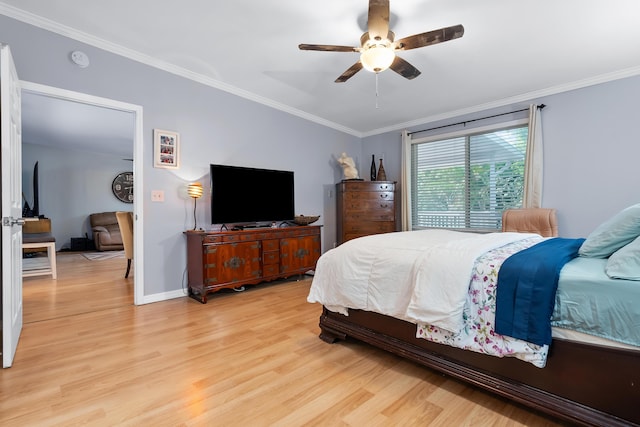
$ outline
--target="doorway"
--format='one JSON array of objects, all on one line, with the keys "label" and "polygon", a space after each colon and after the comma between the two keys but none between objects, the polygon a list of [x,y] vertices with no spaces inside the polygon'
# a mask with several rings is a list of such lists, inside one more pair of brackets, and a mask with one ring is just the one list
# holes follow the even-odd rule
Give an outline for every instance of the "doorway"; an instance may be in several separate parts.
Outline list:
[{"label": "doorway", "polygon": [[[132,163],[134,177],[143,177],[143,162],[135,159],[142,159],[143,155],[142,118],[142,107],[137,105],[125,103],[118,101],[33,83],[22,81],[21,86],[23,95],[35,95],[47,100],[64,101],[78,105],[86,108],[97,107],[96,109],[103,109],[131,114],[133,122],[133,128],[130,137],[133,142],[131,148],[132,155],[130,159],[122,159]],[[134,231],[133,282],[134,282],[133,303],[137,305],[142,304],[144,298],[143,275],[143,241],[142,237],[143,223],[143,204],[138,197],[133,203]],[[134,179],[134,195],[142,195],[142,179]],[[23,128],[28,124],[23,120]],[[131,164],[126,164],[127,169]]]}]

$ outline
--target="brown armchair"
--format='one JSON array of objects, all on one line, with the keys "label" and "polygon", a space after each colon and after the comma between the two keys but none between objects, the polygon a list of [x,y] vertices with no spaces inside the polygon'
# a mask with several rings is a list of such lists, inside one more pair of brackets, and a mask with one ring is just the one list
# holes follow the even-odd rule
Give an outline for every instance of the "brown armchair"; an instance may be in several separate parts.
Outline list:
[{"label": "brown armchair", "polygon": [[121,234],[115,212],[103,212],[101,213],[95,213],[90,215],[90,222],[95,246],[98,251],[119,250],[123,250],[124,248]]}]

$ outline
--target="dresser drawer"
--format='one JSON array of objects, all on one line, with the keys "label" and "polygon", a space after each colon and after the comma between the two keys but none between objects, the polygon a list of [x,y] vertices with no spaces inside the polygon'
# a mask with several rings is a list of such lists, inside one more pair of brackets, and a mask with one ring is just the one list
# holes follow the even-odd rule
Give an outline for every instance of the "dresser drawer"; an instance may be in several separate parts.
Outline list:
[{"label": "dresser drawer", "polygon": [[350,182],[344,182],[337,184],[338,190],[345,193],[350,192],[392,191],[392,193],[395,189],[395,183],[390,181],[352,181]]},{"label": "dresser drawer", "polygon": [[348,216],[355,212],[376,212],[393,213],[395,209],[394,201],[365,200],[360,201],[350,201],[344,204],[344,209],[345,215]]},{"label": "dresser drawer", "polygon": [[218,243],[223,241],[223,237],[220,235],[207,235],[203,237],[203,242],[204,244],[211,243]]},{"label": "dresser drawer", "polygon": [[277,239],[273,239],[269,240],[263,240],[262,243],[263,251],[278,251],[279,249],[279,240]]},{"label": "dresser drawer", "polygon": [[344,241],[346,241],[361,237],[367,236],[375,234],[379,234],[396,231],[395,230],[391,230],[389,231],[384,231],[372,233],[370,232],[353,232],[345,233],[344,237]]},{"label": "dresser drawer", "polygon": [[345,202],[360,201],[394,201],[394,192],[350,192],[344,194]]},{"label": "dresser drawer", "polygon": [[241,241],[262,240],[267,239],[272,236],[266,231],[260,231],[258,232],[254,232],[246,234],[242,234],[240,235],[240,239]]},{"label": "dresser drawer", "polygon": [[274,276],[279,275],[279,265],[277,264],[268,264],[263,266],[262,276],[265,277]]},{"label": "dresser drawer", "polygon": [[278,264],[280,259],[279,252],[280,251],[269,251],[267,252],[263,252],[263,264]]},{"label": "dresser drawer", "polygon": [[347,234],[354,234],[358,233],[367,234],[375,234],[395,231],[395,222],[391,221],[384,221],[379,222],[349,222],[344,224],[344,232]]},{"label": "dresser drawer", "polygon": [[395,213],[390,210],[386,211],[368,211],[348,212],[346,213],[343,221],[345,225],[345,229],[349,224],[354,224],[372,222],[395,222]]}]

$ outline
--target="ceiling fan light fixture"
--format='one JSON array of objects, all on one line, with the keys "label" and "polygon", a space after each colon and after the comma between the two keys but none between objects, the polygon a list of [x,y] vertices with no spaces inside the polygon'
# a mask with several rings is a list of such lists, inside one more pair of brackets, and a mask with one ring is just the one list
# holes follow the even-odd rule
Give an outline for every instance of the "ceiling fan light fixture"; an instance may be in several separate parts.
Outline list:
[{"label": "ceiling fan light fixture", "polygon": [[360,61],[365,69],[371,72],[378,73],[383,71],[389,68],[393,62],[396,56],[393,48],[389,46],[391,43],[376,43],[368,46],[363,50],[360,57]]},{"label": "ceiling fan light fixture", "polygon": [[334,82],[343,84],[363,68],[376,74],[389,69],[409,80],[416,78],[421,74],[419,70],[400,56],[396,56],[395,50],[404,51],[433,45],[462,37],[464,33],[464,27],[460,25],[455,25],[408,36],[394,42],[396,34],[389,28],[390,0],[369,0],[369,5],[367,17],[367,31],[360,36],[360,47],[355,47],[338,45],[298,44],[299,50],[306,50],[332,52],[360,52],[360,60],[343,72]]}]

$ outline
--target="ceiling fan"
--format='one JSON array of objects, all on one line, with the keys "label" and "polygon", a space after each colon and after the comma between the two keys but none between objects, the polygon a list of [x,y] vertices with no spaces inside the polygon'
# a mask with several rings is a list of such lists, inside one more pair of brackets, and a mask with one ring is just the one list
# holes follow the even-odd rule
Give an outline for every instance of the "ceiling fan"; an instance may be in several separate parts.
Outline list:
[{"label": "ceiling fan", "polygon": [[305,50],[340,52],[360,52],[360,59],[335,80],[336,83],[345,82],[364,67],[371,72],[378,73],[389,68],[408,79],[412,79],[420,75],[420,71],[408,62],[396,55],[396,51],[408,50],[428,46],[462,37],[464,33],[463,25],[457,25],[410,36],[394,41],[395,34],[389,28],[389,19],[390,13],[389,0],[370,0],[368,12],[368,31],[363,34],[360,39],[360,47],[355,47],[334,45],[300,44],[298,49]]}]

